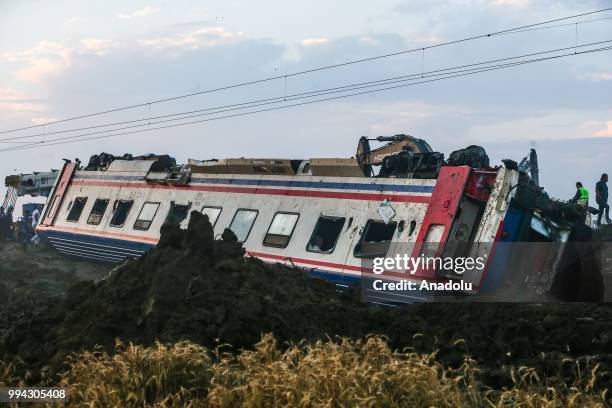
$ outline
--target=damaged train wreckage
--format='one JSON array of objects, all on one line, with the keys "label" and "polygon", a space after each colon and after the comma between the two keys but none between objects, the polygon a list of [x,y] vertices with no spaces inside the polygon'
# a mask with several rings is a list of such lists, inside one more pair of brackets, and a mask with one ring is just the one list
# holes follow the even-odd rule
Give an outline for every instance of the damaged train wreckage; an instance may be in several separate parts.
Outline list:
[{"label": "damaged train wreckage", "polygon": [[[452,152],[446,161],[443,153],[435,152],[425,140],[405,135],[360,138],[355,158],[263,159],[191,160],[180,166],[169,156],[113,156],[105,153],[93,156],[85,167],[78,160],[65,162],[51,191],[36,231],[63,255],[101,262],[117,263],[144,253],[158,243],[162,226],[170,222],[186,227],[192,210],[206,214],[217,236],[229,227],[250,256],[297,267],[315,276],[334,281],[340,289],[359,283],[366,300],[383,303],[407,302],[492,293],[511,287],[513,300],[520,294],[557,294],[568,300],[600,300],[604,288],[589,291],[588,299],[584,299],[574,282],[568,290],[566,281],[574,279],[576,268],[590,267],[589,274],[600,272],[589,242],[593,232],[585,224],[585,210],[575,204],[552,200],[539,185],[536,153],[533,149],[521,163],[505,159],[502,166],[491,167],[485,150],[478,145]],[[376,258],[408,254],[411,258],[433,256],[455,259],[468,257],[484,259],[484,266],[460,273],[445,268],[422,266],[412,271],[388,270],[374,277],[371,264]],[[380,291],[374,287],[375,278],[393,282],[406,281],[438,283],[465,290],[440,293],[426,290]],[[384,143],[372,150],[371,142]]]}]

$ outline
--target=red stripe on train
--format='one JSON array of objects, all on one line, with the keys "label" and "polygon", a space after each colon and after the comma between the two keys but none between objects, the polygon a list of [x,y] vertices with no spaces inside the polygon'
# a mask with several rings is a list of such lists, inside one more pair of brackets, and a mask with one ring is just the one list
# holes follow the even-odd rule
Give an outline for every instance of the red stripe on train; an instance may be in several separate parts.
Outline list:
[{"label": "red stripe on train", "polygon": [[290,262],[307,264],[316,266],[327,267],[349,270],[360,272],[365,271],[369,269],[356,266],[346,265],[341,264],[322,261],[316,261],[308,259],[299,258],[287,256],[270,254],[250,251],[247,251],[247,255],[248,254],[258,257]]},{"label": "red stripe on train", "polygon": [[155,189],[169,189],[199,191],[224,192],[232,193],[289,196],[296,196],[314,198],[349,199],[355,200],[382,201],[386,199],[393,202],[430,203],[431,196],[407,195],[399,195],[376,193],[355,193],[337,192],[283,189],[269,188],[254,188],[240,187],[218,186],[183,186],[124,182],[107,182],[74,180],[71,185],[102,187],[125,187]]}]

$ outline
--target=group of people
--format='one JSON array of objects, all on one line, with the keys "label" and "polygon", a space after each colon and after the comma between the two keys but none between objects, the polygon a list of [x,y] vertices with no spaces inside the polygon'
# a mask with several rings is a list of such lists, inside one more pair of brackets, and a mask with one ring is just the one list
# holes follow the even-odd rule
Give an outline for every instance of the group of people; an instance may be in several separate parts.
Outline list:
[{"label": "group of people", "polygon": [[10,206],[5,210],[4,206],[0,206],[0,242],[4,242],[8,240],[14,240],[14,232],[13,213],[14,207]]},{"label": "group of people", "polygon": [[14,206],[9,205],[5,211],[4,206],[0,206],[0,244],[9,241],[15,242],[19,241],[24,248],[29,244],[38,244],[39,240],[38,236],[36,233],[36,228],[40,220],[40,211],[36,209],[30,213],[30,211],[26,210],[21,218],[15,224],[13,217]]},{"label": "group of people", "polygon": [[[604,173],[596,184],[595,188],[596,194],[596,202],[598,206],[598,215],[596,223],[598,227],[601,226],[602,217],[605,213],[606,223],[608,224],[612,224],[609,213],[608,194],[608,188],[607,184],[608,180],[608,175]],[[571,201],[575,202],[583,207],[588,208],[589,194],[588,190],[583,185],[581,182],[577,182],[576,185],[577,191]]]}]

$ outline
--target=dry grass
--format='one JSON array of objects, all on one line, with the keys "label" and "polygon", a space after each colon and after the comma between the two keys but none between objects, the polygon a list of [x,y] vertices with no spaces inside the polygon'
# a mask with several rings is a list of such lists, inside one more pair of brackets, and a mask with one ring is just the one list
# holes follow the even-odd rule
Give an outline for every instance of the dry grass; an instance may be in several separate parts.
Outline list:
[{"label": "dry grass", "polygon": [[[515,407],[564,407],[606,407],[606,392],[598,394],[594,391],[598,368],[584,375],[577,365],[576,383],[570,385],[549,383],[539,378],[535,370],[525,367],[518,368],[512,376],[514,388],[506,390],[487,389],[478,381],[479,373],[474,361],[467,358],[458,370],[448,370],[435,361],[435,354],[399,353],[391,350],[383,337],[371,337],[362,341],[343,340],[294,345],[281,350],[271,335],[265,335],[252,351],[243,351],[237,355],[212,351],[188,342],[171,345],[156,344],[150,347],[117,344],[117,353],[111,356],[99,350],[70,357],[70,370],[63,374],[59,385],[69,389],[70,406],[109,407],[173,406],[212,407],[259,407],[282,406],[317,407]],[[11,366],[0,365],[0,385],[16,381]]]},{"label": "dry grass", "polygon": [[25,382],[24,379],[19,378],[18,374],[18,370],[17,365],[23,364],[18,360],[11,363],[5,363],[0,360],[0,388],[9,387],[13,387],[24,386]]},{"label": "dry grass", "polygon": [[211,406],[230,407],[242,404],[249,406],[439,406],[453,407],[467,404],[475,396],[467,391],[472,382],[470,361],[465,363],[463,370],[466,375],[448,376],[439,364],[433,362],[434,355],[404,354],[393,353],[383,338],[372,337],[364,341],[318,342],[314,345],[296,346],[280,352],[272,336],[265,336],[253,351],[243,351],[238,358],[225,355],[215,367],[215,374],[212,381],[207,401]]},{"label": "dry grass", "polygon": [[184,341],[170,346],[157,343],[151,347],[131,345],[124,346],[121,342],[117,342],[115,355],[111,356],[100,350],[78,354],[69,358],[70,369],[62,375],[58,386],[67,388],[71,406],[110,407],[139,407],[145,405],[180,406],[191,400],[198,400],[205,397],[206,385],[211,381],[212,365],[208,350],[198,345]]}]

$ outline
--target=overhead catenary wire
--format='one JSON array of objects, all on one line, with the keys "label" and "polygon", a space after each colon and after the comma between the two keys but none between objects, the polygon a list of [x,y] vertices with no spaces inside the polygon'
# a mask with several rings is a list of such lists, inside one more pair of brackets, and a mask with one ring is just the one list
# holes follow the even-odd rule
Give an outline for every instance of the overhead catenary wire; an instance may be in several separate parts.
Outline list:
[{"label": "overhead catenary wire", "polygon": [[465,72],[446,76],[441,78],[435,78],[407,84],[398,85],[359,92],[309,101],[246,112],[242,112],[234,114],[181,123],[117,133],[98,136],[86,137],[83,134],[69,137],[76,140],[60,140],[50,143],[34,143],[26,145],[0,149],[0,152],[29,149],[92,140],[114,137],[182,126],[255,114],[265,112],[317,103],[322,102],[378,92],[426,83],[435,82],[446,79],[459,77],[521,65],[578,55],[612,50],[612,46],[608,46],[574,53],[545,57],[524,61],[520,61],[499,65],[501,66],[475,68],[469,72]]},{"label": "overhead catenary wire", "polygon": [[240,87],[268,82],[280,79],[302,75],[346,66],[371,61],[427,50],[475,40],[508,34],[553,23],[611,11],[612,7],[608,7],[592,11],[530,24],[494,32],[466,37],[461,39],[443,42],[427,46],[405,50],[359,59],[314,68],[291,73],[264,78],[256,80],[243,82],[239,83],[176,96],[101,111],[88,114],[79,115],[42,124],[33,125],[1,131],[0,134],[6,134],[39,127],[46,125],[53,125],[86,118],[142,107],[149,105],[163,103],[191,97],[199,95],[232,89]]},{"label": "overhead catenary wire", "polygon": [[[154,130],[205,122],[213,120],[239,116],[296,106],[348,97],[358,95],[376,92],[429,82],[435,82],[436,80],[429,80],[420,82],[398,86],[378,89],[371,91],[355,93],[346,95],[290,105],[244,113],[245,114],[230,115],[212,119],[195,121],[136,131],[128,132],[124,132],[116,135],[132,134],[150,130]],[[466,70],[471,72],[469,72],[458,75],[452,75],[442,78],[438,78],[438,80],[452,78],[460,76],[471,75],[477,73],[519,65],[570,56],[576,55],[574,52],[562,55],[535,59],[482,68],[471,70]],[[105,131],[59,138],[43,142],[37,142],[13,148],[8,148],[0,151],[17,150],[21,147],[36,146],[40,146],[44,142],[46,146],[59,143],[48,143],[52,141],[81,138],[85,136],[114,131],[121,130],[122,128]],[[602,51],[612,49],[612,47],[605,47],[599,49],[584,51],[577,54],[583,54]],[[98,137],[75,140],[76,141],[96,139],[106,137],[100,136]],[[213,113],[222,113],[237,110],[235,109],[226,109],[228,110],[215,112]],[[202,115],[194,115],[189,117],[178,119],[181,120],[196,117]],[[252,107],[260,106],[265,104],[249,106]],[[158,124],[169,121],[159,121]],[[388,85],[389,83],[383,84]]]},{"label": "overhead catenary wire", "polygon": [[595,19],[586,20],[582,20],[577,22],[566,23],[541,27],[537,27],[522,29],[518,29],[511,32],[504,33],[500,35],[503,35],[521,33],[535,31],[557,28],[570,26],[574,26],[576,24],[585,24],[612,19],[612,16],[608,17],[604,17]]},{"label": "overhead catenary wire", "polygon": [[[249,101],[212,107],[157,116],[148,116],[143,118],[70,129],[4,138],[0,138],[0,143],[23,143],[22,140],[45,136],[97,129],[106,127],[145,122],[137,125],[104,130],[97,132],[85,134],[85,136],[135,128],[153,124],[172,122],[200,116],[222,113],[236,109],[244,109],[293,100],[309,98],[341,92],[346,92],[354,90],[412,80],[427,77],[442,75],[466,68],[501,62],[576,49],[576,45],[558,48],[518,55],[514,56],[483,61],[423,72],[385,78],[377,80],[361,82],[323,89]],[[578,45],[579,49],[612,42],[612,40],[605,40]],[[154,122],[151,120],[163,119],[176,118]]]}]

